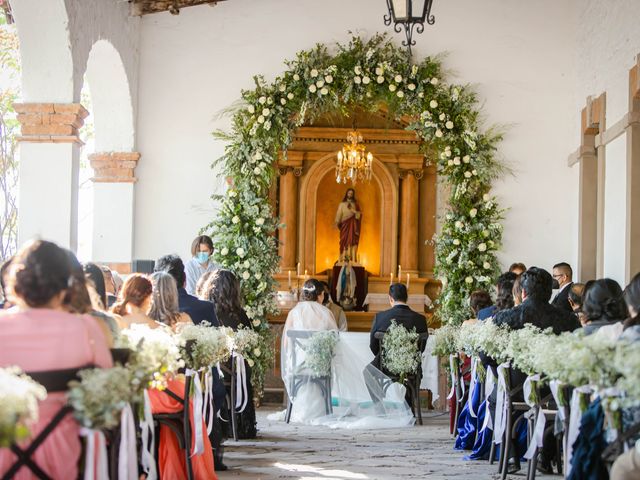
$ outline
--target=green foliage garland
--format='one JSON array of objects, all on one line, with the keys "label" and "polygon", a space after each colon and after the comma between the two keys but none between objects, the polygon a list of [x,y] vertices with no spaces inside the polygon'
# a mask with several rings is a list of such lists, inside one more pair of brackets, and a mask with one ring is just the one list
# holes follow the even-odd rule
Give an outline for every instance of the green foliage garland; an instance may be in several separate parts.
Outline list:
[{"label": "green foliage garland", "polygon": [[286,151],[297,128],[327,113],[347,115],[356,107],[373,113],[384,107],[394,118],[411,118],[408,128],[423,139],[423,150],[428,161],[437,164],[439,176],[450,189],[449,205],[442,221],[442,231],[436,241],[436,274],[444,282],[439,311],[443,322],[456,324],[468,317],[467,298],[474,289],[490,287],[499,269],[496,254],[502,243],[501,212],[494,198],[489,195],[491,183],[503,170],[495,155],[500,133],[480,130],[477,96],[468,86],[446,84],[440,60],[430,57],[413,64],[406,51],[396,46],[383,34],[367,40],[354,36],[347,45],[336,45],[334,54],[324,44],[299,53],[294,60],[286,62],[287,70],[272,82],[268,82],[261,76],[254,77],[255,89],[242,91],[242,101],[234,107],[231,133],[215,132],[214,136],[227,142],[225,153],[214,165],[219,165],[231,184],[225,195],[213,197],[222,205],[218,218],[205,228],[214,238],[216,261],[233,271],[240,277],[248,314],[258,332],[268,329],[267,316],[277,311],[273,293],[276,285],[273,276],[278,270],[277,242],[273,232],[280,227],[269,201],[269,190],[275,179],[279,152]]}]

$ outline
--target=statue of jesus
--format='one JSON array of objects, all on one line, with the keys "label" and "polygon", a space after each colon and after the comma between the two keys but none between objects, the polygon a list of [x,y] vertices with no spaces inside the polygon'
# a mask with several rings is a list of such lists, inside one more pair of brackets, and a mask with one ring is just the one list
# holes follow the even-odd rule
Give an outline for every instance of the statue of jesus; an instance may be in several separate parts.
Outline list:
[{"label": "statue of jesus", "polygon": [[357,251],[359,242],[362,214],[355,197],[355,190],[352,188],[348,188],[344,197],[338,207],[335,219],[335,225],[340,231],[340,261],[351,261],[355,262],[357,259]]}]

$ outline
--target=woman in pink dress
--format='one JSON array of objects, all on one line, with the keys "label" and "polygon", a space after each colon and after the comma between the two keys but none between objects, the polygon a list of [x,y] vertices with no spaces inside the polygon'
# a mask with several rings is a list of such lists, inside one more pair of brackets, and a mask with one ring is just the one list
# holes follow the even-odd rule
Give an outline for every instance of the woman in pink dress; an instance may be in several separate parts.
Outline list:
[{"label": "woman in pink dress", "polygon": [[[16,365],[26,372],[77,368],[85,366],[108,367],[112,366],[111,356],[103,333],[96,320],[90,316],[67,313],[64,309],[64,300],[68,290],[74,287],[70,264],[66,252],[53,243],[44,241],[34,241],[25,245],[12,261],[8,277],[8,293],[15,307],[0,316],[0,367]],[[53,479],[74,479],[78,477],[78,466],[81,450],[78,424],[69,414],[37,449],[31,457],[42,470]],[[65,403],[65,393],[52,393],[40,404],[38,421],[31,429],[32,437],[36,437]],[[4,475],[17,459],[9,449],[0,449],[0,476]],[[36,478],[28,468],[22,467],[14,478],[19,479]]]}]

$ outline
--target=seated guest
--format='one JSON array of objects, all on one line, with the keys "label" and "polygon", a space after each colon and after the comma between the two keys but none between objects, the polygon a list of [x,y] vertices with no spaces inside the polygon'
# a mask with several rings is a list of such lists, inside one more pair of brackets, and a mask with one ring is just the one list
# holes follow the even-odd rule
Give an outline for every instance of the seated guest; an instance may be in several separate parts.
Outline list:
[{"label": "seated guest", "polygon": [[[410,309],[406,303],[408,298],[407,290],[405,285],[400,283],[394,283],[389,288],[389,301],[392,308],[376,314],[373,320],[370,332],[370,348],[373,354],[377,356],[380,349],[379,340],[375,338],[375,333],[380,332],[386,332],[391,325],[392,320],[395,320],[397,324],[403,326],[410,331],[415,328],[416,333],[424,333],[428,331],[427,324],[425,316]],[[378,362],[374,359],[374,366],[380,369]]]},{"label": "seated guest", "polygon": [[524,263],[516,262],[518,263],[514,263],[510,266],[508,271],[517,275],[520,275],[526,271],[527,269]]},{"label": "seated guest", "polygon": [[117,273],[111,271],[109,267],[105,265],[101,265],[100,268],[102,272],[105,285],[106,296],[107,302],[105,306],[106,308],[110,308],[114,304],[117,299],[119,289],[116,280],[118,278]]},{"label": "seated guest", "polygon": [[[16,306],[13,310],[0,316],[0,367],[15,365],[27,372],[81,368],[87,366],[112,367],[112,360],[103,332],[95,319],[87,315],[78,315],[67,312],[64,302],[76,281],[66,252],[51,242],[35,241],[26,244],[17,254],[12,263],[7,276],[7,293]],[[52,479],[78,479],[78,464],[80,460],[81,444],[79,437],[79,426],[71,415],[67,415],[30,457]],[[50,393],[45,400],[39,403],[39,420],[31,429],[32,438],[37,436],[66,403],[66,393]],[[0,449],[0,476],[4,475],[17,458],[9,449]],[[29,470],[23,466],[15,478],[33,478]]]},{"label": "seated guest", "polygon": [[198,281],[196,285],[195,294],[196,297],[202,300],[209,301],[206,297],[205,289],[206,289],[208,283],[210,278],[214,271],[208,271],[203,274]]},{"label": "seated guest", "polygon": [[118,320],[120,328],[124,329],[133,324],[143,324],[155,329],[160,325],[148,315],[151,306],[152,290],[152,283],[145,275],[136,273],[129,276],[125,282],[118,295],[118,299],[111,308],[111,312],[119,316]]},{"label": "seated guest", "polygon": [[215,313],[214,307],[211,302],[203,301],[187,293],[185,289],[186,277],[183,263],[179,256],[175,255],[165,255],[157,260],[153,271],[158,272],[162,271],[171,275],[174,279],[178,288],[178,293],[179,311],[189,314],[194,324],[199,324],[206,321],[213,326],[220,326]]},{"label": "seated guest", "polygon": [[627,309],[624,301],[622,289],[616,281],[608,278],[588,282],[585,287],[584,292],[583,312],[586,318],[586,323],[583,327],[584,335],[590,335],[603,328],[605,329],[597,334],[601,335],[606,335],[610,334],[617,339],[622,332],[623,328],[622,323],[627,315]]},{"label": "seated guest", "polygon": [[573,312],[578,318],[583,327],[586,322],[586,318],[582,310],[583,302],[583,297],[584,289],[585,285],[581,283],[574,283],[570,288],[568,294],[568,300]]},{"label": "seated guest", "polygon": [[13,257],[4,262],[0,268],[0,294],[1,298],[0,305],[0,310],[11,308],[12,304],[7,298],[6,283],[5,277],[8,271],[11,262]]},{"label": "seated guest", "polygon": [[213,243],[211,238],[206,235],[200,235],[192,241],[191,252],[192,258],[185,264],[186,282],[186,290],[189,295],[197,295],[196,288],[197,283],[202,275],[220,268],[217,264],[214,263],[211,257],[213,253]]},{"label": "seated guest", "polygon": [[470,306],[473,317],[463,322],[463,324],[470,324],[474,323],[478,321],[478,312],[485,309],[493,306],[493,302],[489,293],[483,290],[478,290],[471,293],[470,298]]},{"label": "seated guest", "polygon": [[494,322],[498,325],[507,325],[513,329],[523,328],[525,324],[532,324],[541,329],[552,328],[555,334],[559,334],[565,331],[573,331],[581,326],[573,314],[549,304],[552,288],[552,277],[546,270],[536,267],[530,267],[521,277],[523,304],[498,312],[494,318]]},{"label": "seated guest", "polygon": [[178,291],[175,280],[170,274],[163,272],[156,272],[151,275],[152,291],[151,301],[148,314],[150,318],[175,330],[182,324],[192,324],[191,317],[186,313],[179,311]]},{"label": "seated guest", "polygon": [[516,273],[507,272],[500,275],[497,280],[495,287],[496,291],[496,304],[480,309],[477,314],[477,320],[483,320],[492,317],[499,311],[513,307],[513,302],[512,291],[514,283],[517,277]]},{"label": "seated guest", "polygon": [[346,316],[343,309],[332,301],[331,297],[330,288],[327,282],[322,282],[324,289],[324,296],[323,305],[329,309],[333,315],[339,330],[342,331],[347,331],[348,329]]},{"label": "seated guest", "polygon": [[638,314],[640,313],[640,271],[633,278],[629,284],[625,289],[623,294],[628,308],[629,318],[625,321],[624,326],[625,330],[632,327],[640,326],[640,318]]},{"label": "seated guest", "polygon": [[513,307],[521,304],[523,300],[522,295],[522,276],[519,274],[513,283],[512,291]]},{"label": "seated guest", "polygon": [[103,273],[101,269],[97,264],[89,262],[82,265],[83,270],[87,278],[91,283],[97,294],[102,304],[101,310],[107,309],[108,305],[105,281]]},{"label": "seated guest", "polygon": [[573,312],[568,300],[569,288],[573,285],[572,278],[572,268],[568,263],[562,262],[553,266],[552,276],[554,281],[558,282],[558,291],[557,293],[551,302],[551,304],[568,312]]}]

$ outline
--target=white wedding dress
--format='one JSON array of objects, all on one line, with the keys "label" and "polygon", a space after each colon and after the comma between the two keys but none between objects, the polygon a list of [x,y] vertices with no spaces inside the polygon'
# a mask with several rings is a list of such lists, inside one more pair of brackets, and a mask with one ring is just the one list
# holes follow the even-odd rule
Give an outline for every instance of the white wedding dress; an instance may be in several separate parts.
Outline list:
[{"label": "white wedding dress", "polygon": [[[374,429],[411,426],[415,420],[405,398],[405,386],[391,382],[382,372],[369,365],[374,357],[369,348],[369,335],[365,333],[339,332],[330,310],[316,302],[300,302],[289,313],[283,332],[281,354],[281,366],[282,378],[290,398],[294,392],[294,371],[298,382],[305,373],[304,338],[293,341],[287,333],[291,330],[294,336],[307,335],[309,331],[324,331],[335,330],[338,337],[331,365],[331,396],[332,413],[326,413],[326,401],[319,385],[309,379],[296,385],[290,421],[326,425],[333,428]],[[285,420],[285,411],[268,416],[269,420]],[[372,397],[380,400],[374,403]]]}]

